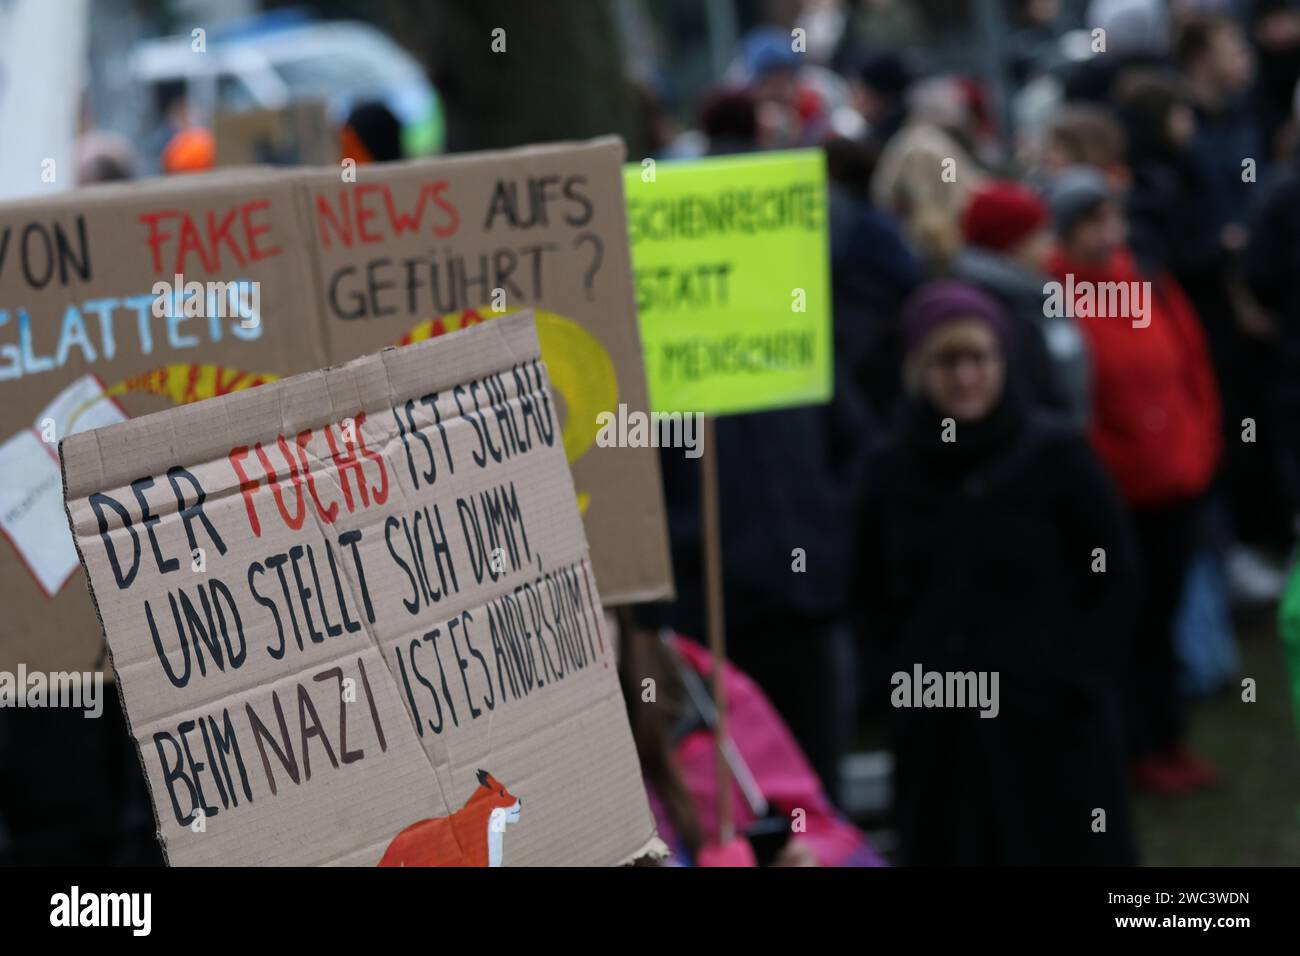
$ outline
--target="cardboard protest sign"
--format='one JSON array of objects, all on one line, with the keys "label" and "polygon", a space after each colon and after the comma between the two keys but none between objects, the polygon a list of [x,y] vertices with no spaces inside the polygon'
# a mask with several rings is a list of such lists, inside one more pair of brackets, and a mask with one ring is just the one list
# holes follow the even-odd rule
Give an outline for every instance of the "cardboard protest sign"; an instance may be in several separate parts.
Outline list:
[{"label": "cardboard protest sign", "polygon": [[6,538],[0,546],[0,670],[11,670],[20,662],[50,670],[90,669],[101,656],[101,639],[84,588],[68,586],[77,569],[75,551],[62,514],[55,448],[68,434],[170,406],[256,385],[284,374],[316,368],[326,362],[320,335],[309,322],[313,273],[302,238],[292,175],[262,170],[99,187],[0,206],[0,527]]},{"label": "cardboard protest sign", "polygon": [[305,175],[305,199],[319,282],[329,358],[337,362],[392,343],[415,341],[532,306],[560,408],[565,450],[570,461],[603,598],[613,604],[656,599],[671,595],[671,577],[659,469],[654,448],[597,447],[598,413],[619,408],[647,410],[645,375],[633,306],[621,173],[622,141],[609,137],[591,141],[356,168],[356,182],[344,182],[338,169]]},{"label": "cardboard protest sign", "polygon": [[657,848],[561,437],[555,403],[531,315],[525,312],[460,333],[67,438],[60,444],[67,510],[146,770],[165,854],[173,864],[544,865],[620,863]]},{"label": "cardboard protest sign", "polygon": [[318,101],[304,101],[279,109],[265,109],[217,113],[213,124],[217,166],[257,165],[294,166],[332,163],[337,159],[339,151],[336,136],[328,119],[325,105]]},{"label": "cardboard protest sign", "polygon": [[[0,532],[0,602],[11,611],[0,620],[0,671],[22,663],[52,670],[92,668],[102,654],[98,630],[83,588],[69,586],[78,565],[60,513],[54,446],[71,432],[245,388],[401,343],[415,342],[537,303],[538,330],[556,388],[565,451],[574,468],[603,599],[613,603],[654,599],[672,591],[662,498],[654,449],[595,447],[596,415],[620,404],[645,408],[644,373],[634,315],[619,172],[623,147],[614,139],[359,169],[355,183],[343,183],[338,168],[309,172],[253,168],[80,190],[41,201],[0,206]],[[157,310],[159,283],[170,306]]]},{"label": "cardboard protest sign", "polygon": [[629,164],[624,175],[638,310],[652,409],[661,412],[736,413],[828,401],[832,392],[832,339],[825,167],[820,151],[810,150],[657,163],[653,168]]}]

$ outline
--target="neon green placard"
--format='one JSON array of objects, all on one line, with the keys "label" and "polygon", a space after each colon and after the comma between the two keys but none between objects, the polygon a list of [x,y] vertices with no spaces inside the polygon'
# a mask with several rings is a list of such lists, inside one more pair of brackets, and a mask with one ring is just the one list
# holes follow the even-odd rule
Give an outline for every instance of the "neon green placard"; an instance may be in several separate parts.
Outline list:
[{"label": "neon green placard", "polygon": [[624,176],[638,313],[652,410],[666,412],[738,413],[828,401],[832,390],[832,341],[825,163],[819,150],[806,150],[627,165]]}]

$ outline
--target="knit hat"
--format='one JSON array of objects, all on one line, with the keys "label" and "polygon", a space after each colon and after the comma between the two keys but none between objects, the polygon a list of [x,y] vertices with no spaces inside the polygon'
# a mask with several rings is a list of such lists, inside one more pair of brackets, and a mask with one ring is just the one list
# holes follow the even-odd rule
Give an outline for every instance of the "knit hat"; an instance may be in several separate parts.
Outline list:
[{"label": "knit hat", "polygon": [[1003,252],[1013,248],[1048,222],[1048,210],[1046,204],[1031,190],[1012,180],[993,180],[978,187],[969,200],[962,219],[962,231],[967,242],[978,247]]},{"label": "knit hat", "polygon": [[892,98],[900,97],[907,89],[910,79],[907,65],[897,53],[889,52],[878,52],[867,55],[858,65],[858,76],[862,85],[881,96]]},{"label": "knit hat", "polygon": [[1104,202],[1113,198],[1111,188],[1100,171],[1090,166],[1072,166],[1049,180],[1045,189],[1046,199],[1052,215],[1055,230],[1058,236],[1067,237],[1079,223]]},{"label": "knit hat", "polygon": [[742,40],[742,59],[750,77],[761,78],[773,72],[785,71],[796,72],[802,65],[800,54],[794,51],[789,33],[774,27],[757,27]]},{"label": "knit hat", "polygon": [[985,324],[996,334],[1006,350],[1011,331],[1008,317],[1002,306],[987,294],[974,286],[954,279],[942,279],[925,284],[908,298],[903,307],[900,327],[906,354],[910,354],[937,328],[954,321],[974,319]]}]

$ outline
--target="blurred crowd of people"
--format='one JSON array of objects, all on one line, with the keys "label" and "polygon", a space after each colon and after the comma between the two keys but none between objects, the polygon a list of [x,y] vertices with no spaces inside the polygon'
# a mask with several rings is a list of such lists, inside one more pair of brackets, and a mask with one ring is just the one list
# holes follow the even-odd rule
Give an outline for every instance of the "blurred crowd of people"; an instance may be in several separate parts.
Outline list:
[{"label": "blurred crowd of people", "polygon": [[[749,838],[739,858],[718,845],[709,656],[693,639],[704,640],[698,463],[669,448],[661,453],[679,600],[620,612],[620,675],[654,813],[677,862],[878,866],[883,858],[837,808],[841,762],[865,727],[887,726],[894,759],[891,861],[907,864],[1136,863],[1129,797],[1136,789],[1176,798],[1216,783],[1220,771],[1187,746],[1189,702],[1232,685],[1238,675],[1232,609],[1267,606],[1279,599],[1300,513],[1300,256],[1300,2],[1020,1],[1003,44],[1004,83],[935,66],[923,7],[899,0],[808,0],[795,27],[760,27],[747,35],[727,82],[702,99],[695,127],[681,132],[647,92],[647,135],[664,159],[817,146],[827,155],[835,392],[829,405],[720,418],[716,430],[727,640],[728,723],[735,827]],[[12,862],[157,862],[152,823],[119,708],[111,701],[103,738],[85,739],[83,786],[7,810]],[[997,717],[969,708],[910,706],[894,676],[914,672],[998,674]],[[215,142],[174,96],[153,153],[166,174],[211,169]],[[359,104],[339,133],[339,155],[361,163],[401,158],[401,126],[382,104]],[[135,156],[126,141],[98,132],[81,141],[82,183],[134,178]],[[41,759],[42,742],[69,732],[29,718],[7,740],[14,767]],[[652,707],[639,692],[648,674],[662,690]]]},{"label": "blurred crowd of people", "polygon": [[[869,0],[847,4],[808,2],[796,26],[753,30],[727,84],[704,99],[696,130],[662,136],[665,157],[816,146],[828,157],[835,363],[835,398],[828,406],[719,418],[717,431],[728,657],[768,696],[830,795],[838,794],[840,760],[863,725],[887,725],[895,762],[892,822],[901,864],[1133,863],[1138,859],[1128,800],[1135,789],[1176,799],[1217,783],[1221,771],[1188,746],[1188,704],[1237,681],[1233,610],[1271,606],[1280,596],[1300,514],[1300,180],[1296,154],[1300,67],[1300,4],[1099,0],[1080,6],[1037,0],[1014,4],[1005,110],[997,108],[988,77],[952,74],[925,62],[925,19],[916,4]],[[696,464],[662,451],[679,601],[650,615],[662,634],[704,635]],[[1002,706],[995,720],[970,709],[909,706],[894,677],[917,668],[942,673],[998,673]],[[677,790],[671,770],[658,765],[649,786]],[[698,834],[698,813],[676,831]],[[634,728],[643,707],[628,693]]]}]

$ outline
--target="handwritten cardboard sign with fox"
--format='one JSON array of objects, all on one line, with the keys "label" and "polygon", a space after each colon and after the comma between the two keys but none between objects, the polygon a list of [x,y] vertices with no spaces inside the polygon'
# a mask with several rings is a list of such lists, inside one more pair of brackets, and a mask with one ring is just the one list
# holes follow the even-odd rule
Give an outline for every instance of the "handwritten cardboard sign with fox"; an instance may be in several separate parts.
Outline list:
[{"label": "handwritten cardboard sign with fox", "polygon": [[[461,866],[618,864],[657,847],[566,457],[556,403],[530,311],[337,366],[72,436],[61,445],[67,515],[116,666],[169,862],[194,864]],[[600,781],[601,806],[574,813],[589,781]]]}]

